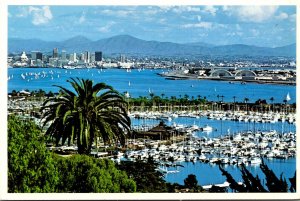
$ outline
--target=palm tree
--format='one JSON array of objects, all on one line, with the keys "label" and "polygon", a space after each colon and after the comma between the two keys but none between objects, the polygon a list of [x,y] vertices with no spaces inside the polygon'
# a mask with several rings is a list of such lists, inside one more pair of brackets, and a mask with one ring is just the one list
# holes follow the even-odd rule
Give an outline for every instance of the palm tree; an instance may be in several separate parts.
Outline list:
[{"label": "palm tree", "polygon": [[57,145],[61,142],[64,145],[66,141],[69,144],[76,142],[78,147],[78,154],[89,154],[94,140],[97,146],[98,138],[102,138],[104,143],[115,143],[120,142],[123,146],[125,143],[126,133],[129,134],[131,121],[127,114],[127,104],[122,95],[110,86],[104,83],[100,83],[93,85],[93,81],[89,80],[71,78],[71,80],[66,80],[71,84],[75,91],[75,93],[61,86],[53,85],[60,88],[60,92],[58,96],[52,97],[45,101],[41,109],[43,113],[44,125],[50,122],[51,124],[45,133],[53,139],[54,139]]}]

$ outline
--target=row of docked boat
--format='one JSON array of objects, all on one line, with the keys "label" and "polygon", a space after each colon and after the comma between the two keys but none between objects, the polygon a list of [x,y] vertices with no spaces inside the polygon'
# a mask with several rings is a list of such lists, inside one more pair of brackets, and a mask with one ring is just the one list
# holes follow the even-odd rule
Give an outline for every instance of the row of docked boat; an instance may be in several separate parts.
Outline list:
[{"label": "row of docked boat", "polygon": [[269,123],[285,122],[286,121],[292,124],[296,124],[296,113],[289,113],[287,114],[283,112],[279,113],[280,112],[271,112],[273,111],[262,113],[263,112],[241,111],[222,111],[202,110],[200,111],[186,111],[168,112],[148,111],[142,112],[136,111],[129,114],[130,117],[140,119],[138,118],[145,119],[165,119],[169,121],[176,118],[181,117],[187,117],[194,118],[207,117],[208,119],[219,120],[225,120],[245,122]]},{"label": "row of docked boat", "polygon": [[261,131],[255,132],[249,131],[247,132],[239,133],[232,135],[227,135],[216,138],[207,138],[203,137],[199,138],[190,137],[187,139],[178,143],[173,143],[169,145],[161,144],[156,141],[147,140],[135,142],[139,140],[130,141],[129,143],[136,143],[140,145],[138,150],[128,150],[113,159],[117,161],[124,160],[128,160],[133,161],[138,159],[142,160],[146,160],[150,157],[157,162],[168,162],[178,163],[186,161],[187,162],[194,162],[199,161],[207,163],[228,164],[232,165],[236,164],[238,165],[242,163],[253,165],[262,163],[261,158],[267,158],[271,159],[275,158],[280,159],[286,159],[290,157],[294,157],[296,154],[296,133],[286,133],[280,134],[275,131]]}]

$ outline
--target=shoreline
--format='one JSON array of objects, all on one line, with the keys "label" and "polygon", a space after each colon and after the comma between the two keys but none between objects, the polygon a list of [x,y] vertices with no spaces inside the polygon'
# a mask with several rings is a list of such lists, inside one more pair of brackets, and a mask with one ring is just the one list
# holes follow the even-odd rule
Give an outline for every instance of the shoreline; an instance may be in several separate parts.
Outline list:
[{"label": "shoreline", "polygon": [[207,80],[222,81],[227,82],[225,81],[232,82],[231,84],[239,83],[243,84],[248,83],[267,84],[282,85],[290,85],[294,86],[296,85],[296,81],[279,81],[271,80],[273,81],[265,80],[254,80],[238,79],[238,80],[233,78],[215,77],[204,76],[200,76],[189,74],[188,75],[178,74],[166,75],[162,73],[158,73],[156,74],[162,77],[165,77],[165,79],[172,80]]}]

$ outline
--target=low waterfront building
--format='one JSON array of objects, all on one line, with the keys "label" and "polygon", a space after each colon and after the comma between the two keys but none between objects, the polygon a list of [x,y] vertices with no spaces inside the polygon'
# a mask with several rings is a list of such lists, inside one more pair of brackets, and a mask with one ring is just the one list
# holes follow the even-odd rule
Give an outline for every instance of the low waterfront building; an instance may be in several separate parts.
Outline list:
[{"label": "low waterfront building", "polygon": [[176,134],[176,135],[179,134],[177,130],[175,128],[168,126],[162,121],[158,124],[158,125],[147,131],[133,131],[132,134],[131,138],[146,138],[154,140],[169,140],[172,136]]}]

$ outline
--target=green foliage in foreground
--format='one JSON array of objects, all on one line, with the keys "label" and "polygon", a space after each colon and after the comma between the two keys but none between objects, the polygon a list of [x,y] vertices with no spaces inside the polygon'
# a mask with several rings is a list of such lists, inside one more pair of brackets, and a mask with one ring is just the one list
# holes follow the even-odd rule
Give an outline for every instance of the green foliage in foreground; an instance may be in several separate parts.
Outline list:
[{"label": "green foliage in foreground", "polygon": [[219,167],[222,173],[222,175],[226,176],[227,180],[230,184],[230,188],[237,192],[288,192],[288,190],[292,192],[296,191],[296,172],[294,177],[289,179],[291,183],[291,187],[288,189],[288,184],[282,174],[281,174],[279,179],[275,174],[263,161],[260,167],[262,171],[265,175],[266,184],[265,184],[267,188],[266,188],[262,185],[261,180],[258,176],[253,176],[251,172],[246,168],[244,164],[242,164],[240,170],[242,174],[243,181],[243,185],[239,185],[231,175],[220,166]]},{"label": "green foliage in foreground", "polygon": [[146,162],[139,160],[135,161],[137,162],[127,161],[121,161],[119,168],[121,170],[126,171],[127,175],[135,180],[137,185],[137,191],[140,192],[154,192],[158,193],[163,192],[168,192],[167,187],[167,185],[163,178],[163,174],[156,170],[158,164],[152,160],[150,159]]},{"label": "green foliage in foreground", "polygon": [[113,162],[107,159],[98,159],[84,155],[74,155],[68,158],[63,158],[59,156],[56,158],[57,164],[59,171],[60,178],[58,186],[58,191],[61,192],[84,193],[92,192],[97,193],[107,193],[130,192],[136,192],[136,186],[135,182],[131,179],[129,179],[124,171],[121,171],[116,168]]},{"label": "green foliage in foreground", "polygon": [[41,133],[38,127],[33,122],[27,121],[24,122],[18,118],[11,116],[8,119],[8,192],[55,192],[56,186],[58,183],[58,172],[50,152],[47,151],[43,139],[40,134]]},{"label": "green foliage in foreground", "polygon": [[96,159],[88,156],[80,155],[75,155],[68,158],[63,157],[53,154],[47,150],[40,130],[33,122],[27,121],[23,121],[18,118],[10,115],[8,118],[8,192],[12,193],[16,192],[29,193],[45,192],[49,193],[54,192],[135,192],[136,188],[135,182],[127,177],[126,173],[117,169],[112,161]]},{"label": "green foliage in foreground", "polygon": [[203,191],[202,187],[198,185],[198,181],[197,180],[196,175],[192,174],[189,174],[187,178],[184,181],[184,185],[185,183],[184,187],[189,188],[191,191],[196,192]]}]

